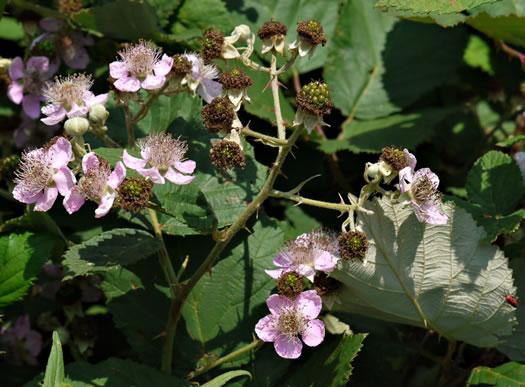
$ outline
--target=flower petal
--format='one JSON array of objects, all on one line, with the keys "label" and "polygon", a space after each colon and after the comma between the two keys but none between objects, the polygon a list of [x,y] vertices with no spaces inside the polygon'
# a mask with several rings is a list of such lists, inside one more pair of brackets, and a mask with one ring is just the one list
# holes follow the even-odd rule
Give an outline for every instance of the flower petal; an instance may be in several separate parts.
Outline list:
[{"label": "flower petal", "polygon": [[82,169],[84,174],[87,174],[89,170],[93,168],[98,166],[99,162],[98,158],[94,152],[90,152],[86,154],[85,154],[82,159]]},{"label": "flower petal", "polygon": [[400,192],[403,193],[408,191],[413,180],[413,172],[411,168],[412,167],[405,167],[399,171]]},{"label": "flower petal", "polygon": [[153,69],[155,73],[156,76],[163,76],[167,75],[170,71],[173,65],[173,58],[165,54],[164,54],[159,62],[154,65]]},{"label": "flower petal", "polygon": [[415,170],[415,168],[417,161],[416,157],[406,149],[403,150],[403,151],[407,162],[409,167],[413,170]]},{"label": "flower petal", "polygon": [[442,225],[447,224],[448,220],[448,216],[440,211],[437,206],[431,203],[425,203],[419,204],[415,201],[412,201],[414,211],[418,221],[433,225]]},{"label": "flower petal", "polygon": [[110,62],[109,68],[111,77],[117,79],[128,76],[128,68],[126,62],[116,61],[111,63]]},{"label": "flower petal", "polygon": [[40,96],[36,95],[26,95],[23,99],[23,109],[26,114],[30,117],[36,119],[40,117]]},{"label": "flower petal", "polygon": [[277,269],[275,270],[265,270],[266,273],[272,278],[276,280],[279,279],[279,278],[285,270],[281,269]]},{"label": "flower petal", "polygon": [[60,20],[60,19],[48,17],[49,18],[44,18],[40,20],[39,24],[42,29],[49,32],[58,32],[64,25],[64,21]]},{"label": "flower petal", "polygon": [[309,347],[314,347],[320,344],[324,340],[325,334],[325,326],[323,322],[319,319],[315,319],[308,322],[305,327],[302,333],[302,339],[306,345],[311,346]]},{"label": "flower petal", "polygon": [[63,201],[63,205],[68,213],[71,214],[77,211],[82,207],[85,202],[85,197],[80,192],[77,186],[75,186],[71,189],[70,193],[66,195]]},{"label": "flower petal", "polygon": [[66,167],[62,167],[53,175],[53,179],[59,192],[63,197],[69,194],[73,186],[76,181],[76,179],[74,175],[70,169]]},{"label": "flower petal", "polygon": [[147,162],[148,161],[138,158],[134,157],[130,155],[129,154],[125,148],[123,154],[123,159],[124,163],[128,168],[136,170],[141,169],[142,169],[146,166]]},{"label": "flower petal", "polygon": [[153,183],[158,184],[165,184],[165,180],[163,176],[159,173],[158,167],[153,167],[147,169],[143,168],[137,169],[137,172],[143,176],[149,178]]},{"label": "flower petal", "polygon": [[290,256],[286,253],[278,253],[274,258],[273,262],[276,266],[281,267],[288,267],[292,265],[293,263]]},{"label": "flower petal", "polygon": [[15,57],[11,63],[10,67],[9,68],[9,76],[13,82],[19,79],[24,77],[24,65],[23,61],[21,57]]},{"label": "flower petal", "polygon": [[256,334],[262,341],[269,342],[273,342],[279,336],[279,332],[276,328],[278,323],[278,318],[275,316],[270,314],[260,319],[256,325],[255,330]]},{"label": "flower petal", "polygon": [[66,50],[62,50],[61,56],[67,66],[73,69],[85,69],[89,62],[89,56],[88,52],[84,46],[78,43],[80,41],[76,41],[72,47],[68,47]]},{"label": "flower petal", "polygon": [[118,80],[114,82],[114,85],[118,90],[128,92],[135,92],[139,90],[141,85],[141,82],[134,76],[123,76],[118,79]]},{"label": "flower petal", "polygon": [[180,172],[187,174],[189,174],[193,173],[196,167],[196,162],[192,160],[187,160],[183,162],[176,162],[174,165],[175,169]]},{"label": "flower petal", "polygon": [[163,76],[154,76],[153,74],[149,74],[146,78],[141,84],[142,88],[146,89],[147,90],[154,90],[160,88],[164,83],[167,77]]},{"label": "flower petal", "polygon": [[201,84],[197,87],[197,92],[208,104],[215,98],[221,95],[222,89],[222,84],[218,82],[214,81],[210,79],[201,79]]},{"label": "flower petal", "polygon": [[58,195],[58,189],[53,187],[46,187],[43,192],[43,195],[38,198],[36,202],[36,207],[35,205],[34,211],[48,211],[53,205]]},{"label": "flower petal", "polygon": [[289,309],[293,308],[294,305],[292,301],[285,297],[282,297],[277,294],[273,294],[267,299],[266,303],[269,309],[272,314],[278,316],[281,312],[283,308]]},{"label": "flower petal", "polygon": [[83,99],[86,105],[86,106],[91,107],[96,104],[99,104],[104,105],[107,103],[108,99],[109,93],[100,94],[96,96],[91,92],[87,91],[88,92],[84,93]]},{"label": "flower petal", "polygon": [[286,336],[282,335],[276,339],[274,343],[274,347],[278,355],[286,359],[295,359],[300,357],[302,349],[302,343],[297,337],[287,338]]},{"label": "flower petal", "polygon": [[118,186],[122,183],[126,176],[126,169],[123,164],[123,163],[119,161],[117,163],[115,168],[109,177],[106,184],[114,190],[116,190]]},{"label": "flower petal", "polygon": [[328,273],[334,270],[339,258],[326,251],[321,251],[319,255],[314,258],[314,269],[321,271]]},{"label": "flower petal", "polygon": [[107,194],[101,197],[101,200],[99,205],[95,211],[95,218],[99,218],[106,215],[111,209],[113,205],[113,204],[116,194],[114,191],[113,193],[109,194]]},{"label": "flower petal", "polygon": [[40,120],[47,125],[53,125],[57,124],[64,119],[66,115],[66,111],[62,105],[54,104],[50,105],[43,106],[41,110],[43,114],[49,116]]},{"label": "flower petal", "polygon": [[321,310],[322,306],[322,300],[315,290],[308,290],[310,291],[305,291],[298,295],[294,302],[294,304],[298,312],[302,314],[307,320],[311,320],[316,318],[319,314]]},{"label": "flower petal", "polygon": [[196,176],[192,176],[184,175],[176,171],[172,168],[170,167],[166,173],[165,176],[168,180],[175,184],[182,185],[189,184],[195,177]]},{"label": "flower petal", "polygon": [[72,158],[72,147],[70,142],[64,137],[60,137],[55,144],[50,147],[48,151],[52,167],[56,169],[59,169],[66,166]]},{"label": "flower petal", "polygon": [[23,96],[24,86],[14,81],[8,86],[8,96],[11,101],[16,104],[20,104],[23,100]]},{"label": "flower petal", "polygon": [[12,192],[13,197],[17,200],[23,203],[27,203],[27,204],[36,202],[43,194],[42,190],[35,195],[34,195],[25,190],[23,184],[19,184],[17,185],[16,185]]},{"label": "flower petal", "polygon": [[415,172],[413,179],[414,181],[424,176],[429,179],[436,188],[439,186],[439,177],[433,172],[428,168],[422,168]]},{"label": "flower petal", "polygon": [[26,71],[33,72],[37,72],[41,74],[46,73],[48,72],[49,68],[49,59],[45,56],[34,56],[29,59],[26,66]]}]

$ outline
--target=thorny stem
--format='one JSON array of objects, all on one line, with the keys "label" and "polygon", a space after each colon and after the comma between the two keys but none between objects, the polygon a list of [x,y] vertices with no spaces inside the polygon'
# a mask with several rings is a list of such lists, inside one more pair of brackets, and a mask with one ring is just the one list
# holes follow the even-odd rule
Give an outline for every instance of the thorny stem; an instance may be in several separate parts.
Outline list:
[{"label": "thorny stem", "polygon": [[[156,238],[160,241],[161,247],[158,254],[159,258],[159,262],[169,286],[170,291],[172,298],[176,297],[176,286],[178,281],[165,244],[163,238],[162,233],[156,212],[152,209],[148,208],[149,213]],[[161,366],[162,372],[171,373],[171,367],[172,361],[175,330],[172,324],[170,324],[172,313],[170,308],[168,319],[168,324],[166,332],[166,341],[165,339],[162,353]]]},{"label": "thorny stem", "polygon": [[338,203],[333,203],[317,200],[305,198],[299,195],[287,193],[273,189],[269,192],[271,197],[280,198],[291,200],[296,202],[300,204],[304,204],[317,207],[343,212],[352,211],[359,211],[360,209],[357,204],[353,205],[342,204]]},{"label": "thorny stem", "polygon": [[522,53],[515,49],[514,49],[506,44],[505,42],[500,40],[496,40],[495,43],[497,47],[501,49],[508,54],[513,57],[515,57],[519,59],[523,68],[525,69],[525,54]]},{"label": "thorny stem", "polygon": [[[274,183],[288,154],[305,127],[299,126],[292,134],[288,140],[288,144],[283,146],[270,170],[269,175],[262,189],[237,220],[225,231],[221,234],[221,238],[217,240],[215,245],[206,258],[184,286],[177,287],[177,295],[173,301],[171,310],[173,314],[170,318],[169,322],[168,333],[173,328],[173,335],[170,337],[174,338],[176,326],[180,318],[185,301],[193,288],[204,274],[210,270],[213,264],[227,245],[240,230],[245,227],[246,223],[250,218],[270,195]],[[171,362],[165,372],[171,373]]]},{"label": "thorny stem", "polygon": [[164,85],[156,92],[151,95],[150,96],[146,103],[143,104],[140,109],[137,113],[131,120],[132,125],[136,124],[136,123],[144,118],[147,114],[151,106],[155,101],[164,91],[168,86],[169,84],[169,79],[167,79],[164,83]]},{"label": "thorny stem", "polygon": [[267,143],[270,145],[287,145],[288,141],[274,137],[265,135],[245,127],[246,128],[243,128],[241,133],[244,135],[261,139],[263,143]]},{"label": "thorny stem", "polygon": [[278,139],[284,140],[286,136],[286,130],[283,123],[280,105],[279,93],[278,76],[279,73],[277,72],[276,67],[277,60],[275,54],[272,54],[271,63],[271,85],[274,107],[275,114],[278,131]]},{"label": "thorny stem", "polygon": [[231,360],[244,353],[261,346],[265,343],[260,340],[256,340],[251,343],[225,356],[220,358],[204,367],[198,370],[192,372],[186,376],[186,380],[190,380],[222,364]]}]

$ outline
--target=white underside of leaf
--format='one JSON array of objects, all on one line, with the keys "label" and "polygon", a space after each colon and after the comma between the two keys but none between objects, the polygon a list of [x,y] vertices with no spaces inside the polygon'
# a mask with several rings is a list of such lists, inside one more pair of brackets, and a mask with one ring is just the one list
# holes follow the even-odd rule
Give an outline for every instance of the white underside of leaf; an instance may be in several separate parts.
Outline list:
[{"label": "white underside of leaf", "polygon": [[370,245],[365,264],[358,260],[345,261],[333,275],[345,285],[339,296],[343,304],[335,307],[337,311],[355,312],[375,318],[429,328],[449,339],[464,341],[477,346],[490,347],[502,342],[501,337],[510,335],[516,322],[515,311],[505,300],[505,296],[515,294],[512,277],[512,271],[508,266],[508,261],[497,247],[479,243],[485,233],[467,212],[448,203],[441,208],[449,217],[448,225],[434,226],[418,222],[410,205],[394,204],[386,197],[367,204],[367,209],[374,211],[375,215],[358,214],[358,223],[368,235]]}]

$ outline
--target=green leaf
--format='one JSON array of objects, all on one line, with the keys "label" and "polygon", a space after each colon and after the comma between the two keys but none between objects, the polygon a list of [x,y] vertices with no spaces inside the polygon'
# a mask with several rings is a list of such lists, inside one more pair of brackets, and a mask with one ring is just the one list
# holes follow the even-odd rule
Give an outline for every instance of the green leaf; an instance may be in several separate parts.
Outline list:
[{"label": "green leaf", "polygon": [[64,365],[62,351],[62,345],[58,333],[54,330],[52,337],[52,346],[50,355],[48,360],[45,373],[43,387],[52,387],[61,386],[64,381]]},{"label": "green leaf", "polygon": [[103,274],[103,278],[100,287],[106,296],[108,303],[114,298],[119,297],[131,291],[144,288],[141,279],[133,272],[123,267],[119,267],[115,270],[107,271]]},{"label": "green leaf", "polygon": [[463,28],[443,29],[437,26],[406,21],[400,21],[375,9],[372,2],[365,0],[348,1],[338,22],[336,34],[324,71],[324,77],[331,88],[333,104],[346,115],[360,119],[371,119],[386,116],[414,103],[419,97],[455,77],[457,67],[461,67],[467,36]]},{"label": "green leaf", "polygon": [[65,240],[65,237],[57,224],[50,215],[45,212],[35,212],[33,211],[22,216],[8,220],[0,226],[0,233],[8,233],[19,229],[41,233],[48,233],[57,237],[58,238]]},{"label": "green leaf", "polygon": [[[111,358],[96,364],[91,364],[84,361],[79,361],[66,365],[66,373],[68,376],[68,382],[73,387],[90,387],[95,386],[100,387],[104,386],[108,387],[153,386],[179,386],[183,387],[192,386],[187,381],[175,376],[168,375],[155,368],[138,363],[134,361],[115,358]],[[34,387],[39,386],[39,376],[31,382],[25,385],[25,387]]]},{"label": "green leaf", "polygon": [[362,347],[362,343],[368,334],[358,334],[351,336],[343,335],[339,341],[330,346],[322,345],[317,349],[315,356],[310,356],[306,362],[302,364],[299,370],[291,375],[284,385],[299,386],[332,387],[346,386],[348,382],[353,369],[351,363]]},{"label": "green leaf", "polygon": [[223,258],[214,266],[211,273],[212,277],[206,275],[201,278],[188,297],[183,310],[183,314],[187,329],[192,337],[199,342],[205,352],[212,352],[219,356],[226,354],[252,341],[253,327],[261,317],[257,311],[265,302],[276,283],[263,271],[272,267],[272,262],[276,252],[283,242],[283,237],[277,223],[259,215],[259,219],[248,236],[242,231],[232,244],[233,249],[222,254]]},{"label": "green leaf", "polygon": [[121,265],[129,265],[147,257],[157,252],[160,247],[159,242],[149,233],[145,231],[133,229],[112,229],[92,238],[85,242],[73,247],[65,254],[63,263],[67,270],[64,279],[68,279],[79,275],[83,275],[112,270],[119,271]]},{"label": "green leaf", "polygon": [[429,0],[425,1],[415,0],[378,0],[375,6],[381,8],[395,8],[396,10],[409,11],[416,13],[425,13],[436,12],[440,14],[457,13],[477,7],[483,4],[496,2],[500,0],[456,0],[452,1],[448,0]]},{"label": "green leaf", "polygon": [[[498,346],[498,350],[502,352],[512,360],[516,361],[525,362],[525,309],[523,306],[523,302],[525,302],[525,260],[523,256],[523,243],[522,248],[510,262],[510,265],[513,271],[513,276],[516,282],[517,288],[516,298],[520,304],[517,310],[518,325],[510,337],[505,337],[506,342]],[[515,294],[509,293],[512,297]]]},{"label": "green leaf", "polygon": [[13,233],[0,237],[0,308],[20,299],[24,295],[35,279],[44,263],[49,259],[51,251],[56,242],[55,238],[49,236],[44,234],[35,234],[30,232],[26,232],[22,234]]},{"label": "green leaf", "polygon": [[301,234],[309,232],[317,228],[322,227],[322,224],[316,219],[307,214],[304,210],[297,206],[289,206],[285,211],[285,218],[286,220],[280,223],[280,227],[284,233],[284,240],[290,240],[294,239]]},{"label": "green leaf", "polygon": [[220,387],[225,385],[231,380],[240,376],[247,376],[251,379],[252,377],[250,373],[250,372],[243,370],[239,370],[235,371],[230,371],[216,377],[210,381],[202,385],[202,387]]},{"label": "green leaf", "polygon": [[208,29],[213,28],[228,34],[233,28],[235,24],[223,1],[219,0],[185,0],[177,15],[176,22],[172,28],[172,33],[179,34],[188,29],[194,29],[198,28],[203,32]]},{"label": "green leaf", "polygon": [[385,147],[395,145],[412,149],[429,138],[434,134],[434,127],[446,118],[451,111],[444,109],[427,109],[417,113],[393,115],[383,118],[367,121],[362,121],[354,120],[349,123],[343,123],[343,138],[339,140],[326,140],[319,143],[319,149],[326,153],[332,153],[343,150],[349,150],[356,153],[367,152],[379,153]]},{"label": "green leaf", "polygon": [[145,0],[115,0],[117,1],[108,2],[103,5],[81,10],[71,16],[75,23],[95,34],[104,36],[110,38],[131,41],[137,40],[141,38],[146,39],[151,39],[158,35],[159,29],[154,9]]},{"label": "green leaf", "polygon": [[512,273],[502,252],[495,246],[478,243],[484,236],[484,232],[466,211],[449,203],[441,205],[441,210],[449,217],[447,225],[434,226],[419,222],[415,216],[412,206],[405,203],[394,204],[386,197],[366,204],[366,208],[373,211],[374,215],[358,214],[358,224],[367,234],[370,246],[366,258],[366,264],[359,260],[344,261],[341,270],[334,271],[333,276],[345,285],[338,296],[343,303],[335,306],[336,310],[359,313],[371,317],[430,329],[449,339],[459,340],[481,347],[490,347],[499,344],[502,336],[510,335],[516,322],[515,309],[506,303],[505,296],[513,293]]},{"label": "green leaf", "polygon": [[506,215],[514,209],[525,192],[525,187],[522,182],[522,177],[520,169],[514,159],[510,156],[498,151],[490,151],[480,158],[476,162],[468,174],[467,179],[466,187],[469,199],[472,203],[480,206],[483,212],[492,216],[501,215]]},{"label": "green leaf", "polygon": [[515,144],[521,142],[525,142],[525,135],[519,135],[507,139],[496,144],[497,146],[504,147],[510,147]]},{"label": "green leaf", "polygon": [[491,64],[490,53],[491,49],[488,43],[477,35],[471,35],[466,49],[464,55],[464,59],[467,64],[471,67],[475,68],[479,68],[490,75],[494,75],[494,71]]},{"label": "green leaf", "polygon": [[1,21],[0,19],[0,39],[12,40],[17,41],[23,39],[24,35],[24,30],[22,24],[15,19],[16,18],[6,17],[1,18],[2,11],[0,14]]},{"label": "green leaf", "polygon": [[477,367],[472,370],[466,385],[469,386],[482,385],[514,387],[525,386],[525,365],[514,362],[509,362],[495,368],[493,368],[482,366]]}]

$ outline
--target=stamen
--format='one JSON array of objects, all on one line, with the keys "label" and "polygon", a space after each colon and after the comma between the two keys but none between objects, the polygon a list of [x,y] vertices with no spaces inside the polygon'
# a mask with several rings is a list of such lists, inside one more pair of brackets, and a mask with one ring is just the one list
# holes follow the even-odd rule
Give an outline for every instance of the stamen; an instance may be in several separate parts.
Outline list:
[{"label": "stamen", "polygon": [[55,77],[53,82],[47,82],[44,87],[43,94],[47,101],[53,104],[59,104],[64,106],[68,111],[74,103],[81,105],[83,104],[83,99],[84,93],[90,89],[93,84],[91,75],[79,74],[75,74],[65,77],[59,76]]},{"label": "stamen", "polygon": [[47,156],[47,152],[42,148],[23,153],[21,159],[20,168],[15,173],[15,184],[20,185],[20,189],[29,195],[33,196],[37,194],[41,191],[51,182],[54,171]]},{"label": "stamen", "polygon": [[159,60],[163,49],[154,47],[152,43],[140,39],[138,44],[132,45],[118,52],[118,53],[122,60],[126,63],[128,71],[139,77],[144,77],[151,73],[155,65]]},{"label": "stamen", "polygon": [[166,168],[178,162],[182,161],[184,156],[188,149],[186,142],[171,137],[171,135],[164,133],[154,133],[149,135],[144,139],[139,140],[138,144],[141,150],[143,157],[153,166],[161,168]]}]

